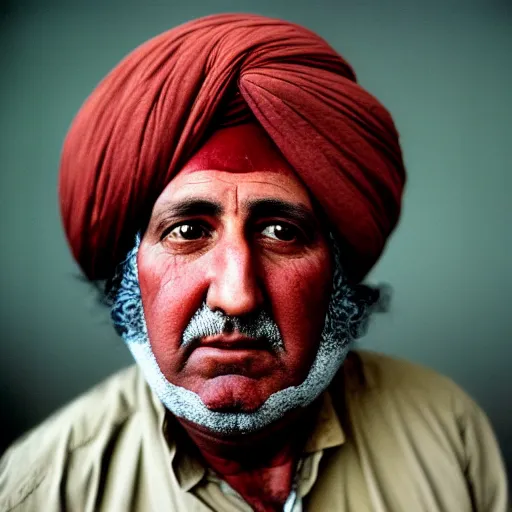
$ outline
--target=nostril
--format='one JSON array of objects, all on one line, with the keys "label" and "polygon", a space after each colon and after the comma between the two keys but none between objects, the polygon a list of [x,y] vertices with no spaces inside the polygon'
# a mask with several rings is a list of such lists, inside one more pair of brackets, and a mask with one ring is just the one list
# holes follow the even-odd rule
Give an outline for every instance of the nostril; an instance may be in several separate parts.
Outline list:
[{"label": "nostril", "polygon": [[223,332],[227,334],[232,333],[234,330],[234,325],[231,319],[229,318],[225,318],[225,320],[223,328]]}]

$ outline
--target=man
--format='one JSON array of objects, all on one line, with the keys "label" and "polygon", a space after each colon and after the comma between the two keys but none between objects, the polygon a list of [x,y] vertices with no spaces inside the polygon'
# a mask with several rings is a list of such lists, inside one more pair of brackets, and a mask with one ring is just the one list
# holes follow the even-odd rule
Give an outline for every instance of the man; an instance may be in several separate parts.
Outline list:
[{"label": "man", "polygon": [[318,36],[296,25],[259,16],[221,15],[196,20],[153,39],[133,52],[99,85],[77,115],[63,148],[60,184],[61,206],[65,229],[74,255],[89,280],[103,282],[114,325],[134,356],[138,366],[121,372],[67,407],[15,444],[3,458],[0,473],[0,510],[25,510],[326,511],[504,511],[507,498],[503,465],[492,430],[483,412],[452,382],[428,370],[375,354],[351,351],[352,341],[363,334],[371,313],[384,306],[385,293],[362,284],[398,221],[405,175],[397,133],[386,109],[358,85],[351,67]]}]

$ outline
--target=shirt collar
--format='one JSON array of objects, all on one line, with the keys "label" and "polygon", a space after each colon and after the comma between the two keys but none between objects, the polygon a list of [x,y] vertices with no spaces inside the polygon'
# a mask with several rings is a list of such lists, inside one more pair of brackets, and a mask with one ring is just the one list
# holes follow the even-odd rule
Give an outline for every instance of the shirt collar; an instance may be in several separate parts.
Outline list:
[{"label": "shirt collar", "polygon": [[345,435],[340,422],[333,405],[330,393],[327,391],[321,395],[320,399],[322,402],[312,431],[303,449],[303,453],[308,454],[324,450],[330,448],[342,445],[345,441]]},{"label": "shirt collar", "polygon": [[[173,418],[166,413],[166,408],[156,395],[152,393],[153,401],[157,417],[163,444],[169,452],[171,468],[182,490],[188,491],[201,481],[205,474],[205,469],[189,443],[177,443],[173,433],[179,431],[173,427]],[[331,394],[327,391],[320,396],[321,403],[313,429],[304,446],[303,454],[307,455],[341,445],[345,442],[345,435],[333,405]],[[187,450],[187,444],[191,448]]]},{"label": "shirt collar", "polygon": [[[157,422],[160,442],[163,450],[168,452],[170,468],[179,485],[183,490],[188,491],[198,483],[203,477],[205,473],[205,469],[196,457],[189,453],[192,449],[188,450],[177,442],[177,438],[181,433],[179,428],[177,428],[176,421],[163,404],[156,394],[146,385],[150,390],[153,406],[155,411]],[[181,445],[179,450],[178,445]]]}]

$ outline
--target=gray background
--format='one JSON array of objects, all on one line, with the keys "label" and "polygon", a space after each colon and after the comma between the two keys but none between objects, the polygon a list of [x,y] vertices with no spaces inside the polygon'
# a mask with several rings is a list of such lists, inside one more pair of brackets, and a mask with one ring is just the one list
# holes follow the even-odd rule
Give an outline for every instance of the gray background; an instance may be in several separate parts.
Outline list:
[{"label": "gray background", "polygon": [[115,370],[132,361],[110,326],[107,312],[95,303],[95,293],[75,277],[79,273],[68,252],[59,218],[56,187],[60,148],[73,115],[99,80],[129,51],[150,37],[194,17],[223,11],[251,12],[279,17],[303,24],[323,36],[354,66],[361,84],[380,99],[393,114],[400,132],[409,176],[401,223],[384,256],[367,280],[389,282],[396,289],[392,312],[376,318],[362,346],[423,363],[451,376],[477,400],[491,418],[510,469],[512,465],[512,415],[510,366],[512,357],[511,285],[511,172],[512,10],[509,2],[375,0],[362,2],[251,0],[200,2],[103,2],[92,0],[86,2],[19,2],[3,6],[0,27],[0,285],[2,340],[0,347],[0,450],[15,436]]}]

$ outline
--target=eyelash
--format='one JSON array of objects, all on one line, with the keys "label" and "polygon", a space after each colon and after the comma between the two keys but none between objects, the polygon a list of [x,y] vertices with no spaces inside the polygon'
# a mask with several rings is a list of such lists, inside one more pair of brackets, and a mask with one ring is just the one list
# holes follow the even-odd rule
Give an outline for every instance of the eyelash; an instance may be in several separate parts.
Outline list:
[{"label": "eyelash", "polygon": [[183,226],[189,226],[198,227],[205,232],[211,232],[211,228],[206,224],[201,222],[195,221],[185,221],[187,222],[182,222],[171,226],[164,231],[162,235],[162,241],[170,235],[172,231]]},{"label": "eyelash", "polygon": [[172,225],[167,228],[163,231],[161,237],[161,241],[168,237],[171,232],[176,229],[182,226],[188,225],[196,227],[200,227],[202,229],[206,231],[211,231],[211,227],[206,224],[206,223],[194,220],[184,221]]},{"label": "eyelash", "polygon": [[[291,223],[284,221],[276,221],[270,222],[269,222],[258,225],[257,227],[260,232],[270,226],[279,225],[292,230],[295,236],[296,240],[292,241],[280,241],[286,243],[286,242],[293,243],[306,243],[309,239],[302,229]],[[182,226],[188,225],[200,228],[207,233],[211,233],[212,229],[207,223],[195,220],[189,220],[174,224],[166,229],[164,231],[161,236],[161,241],[166,239],[172,231]],[[199,241],[197,240],[189,240],[189,242]]]}]

